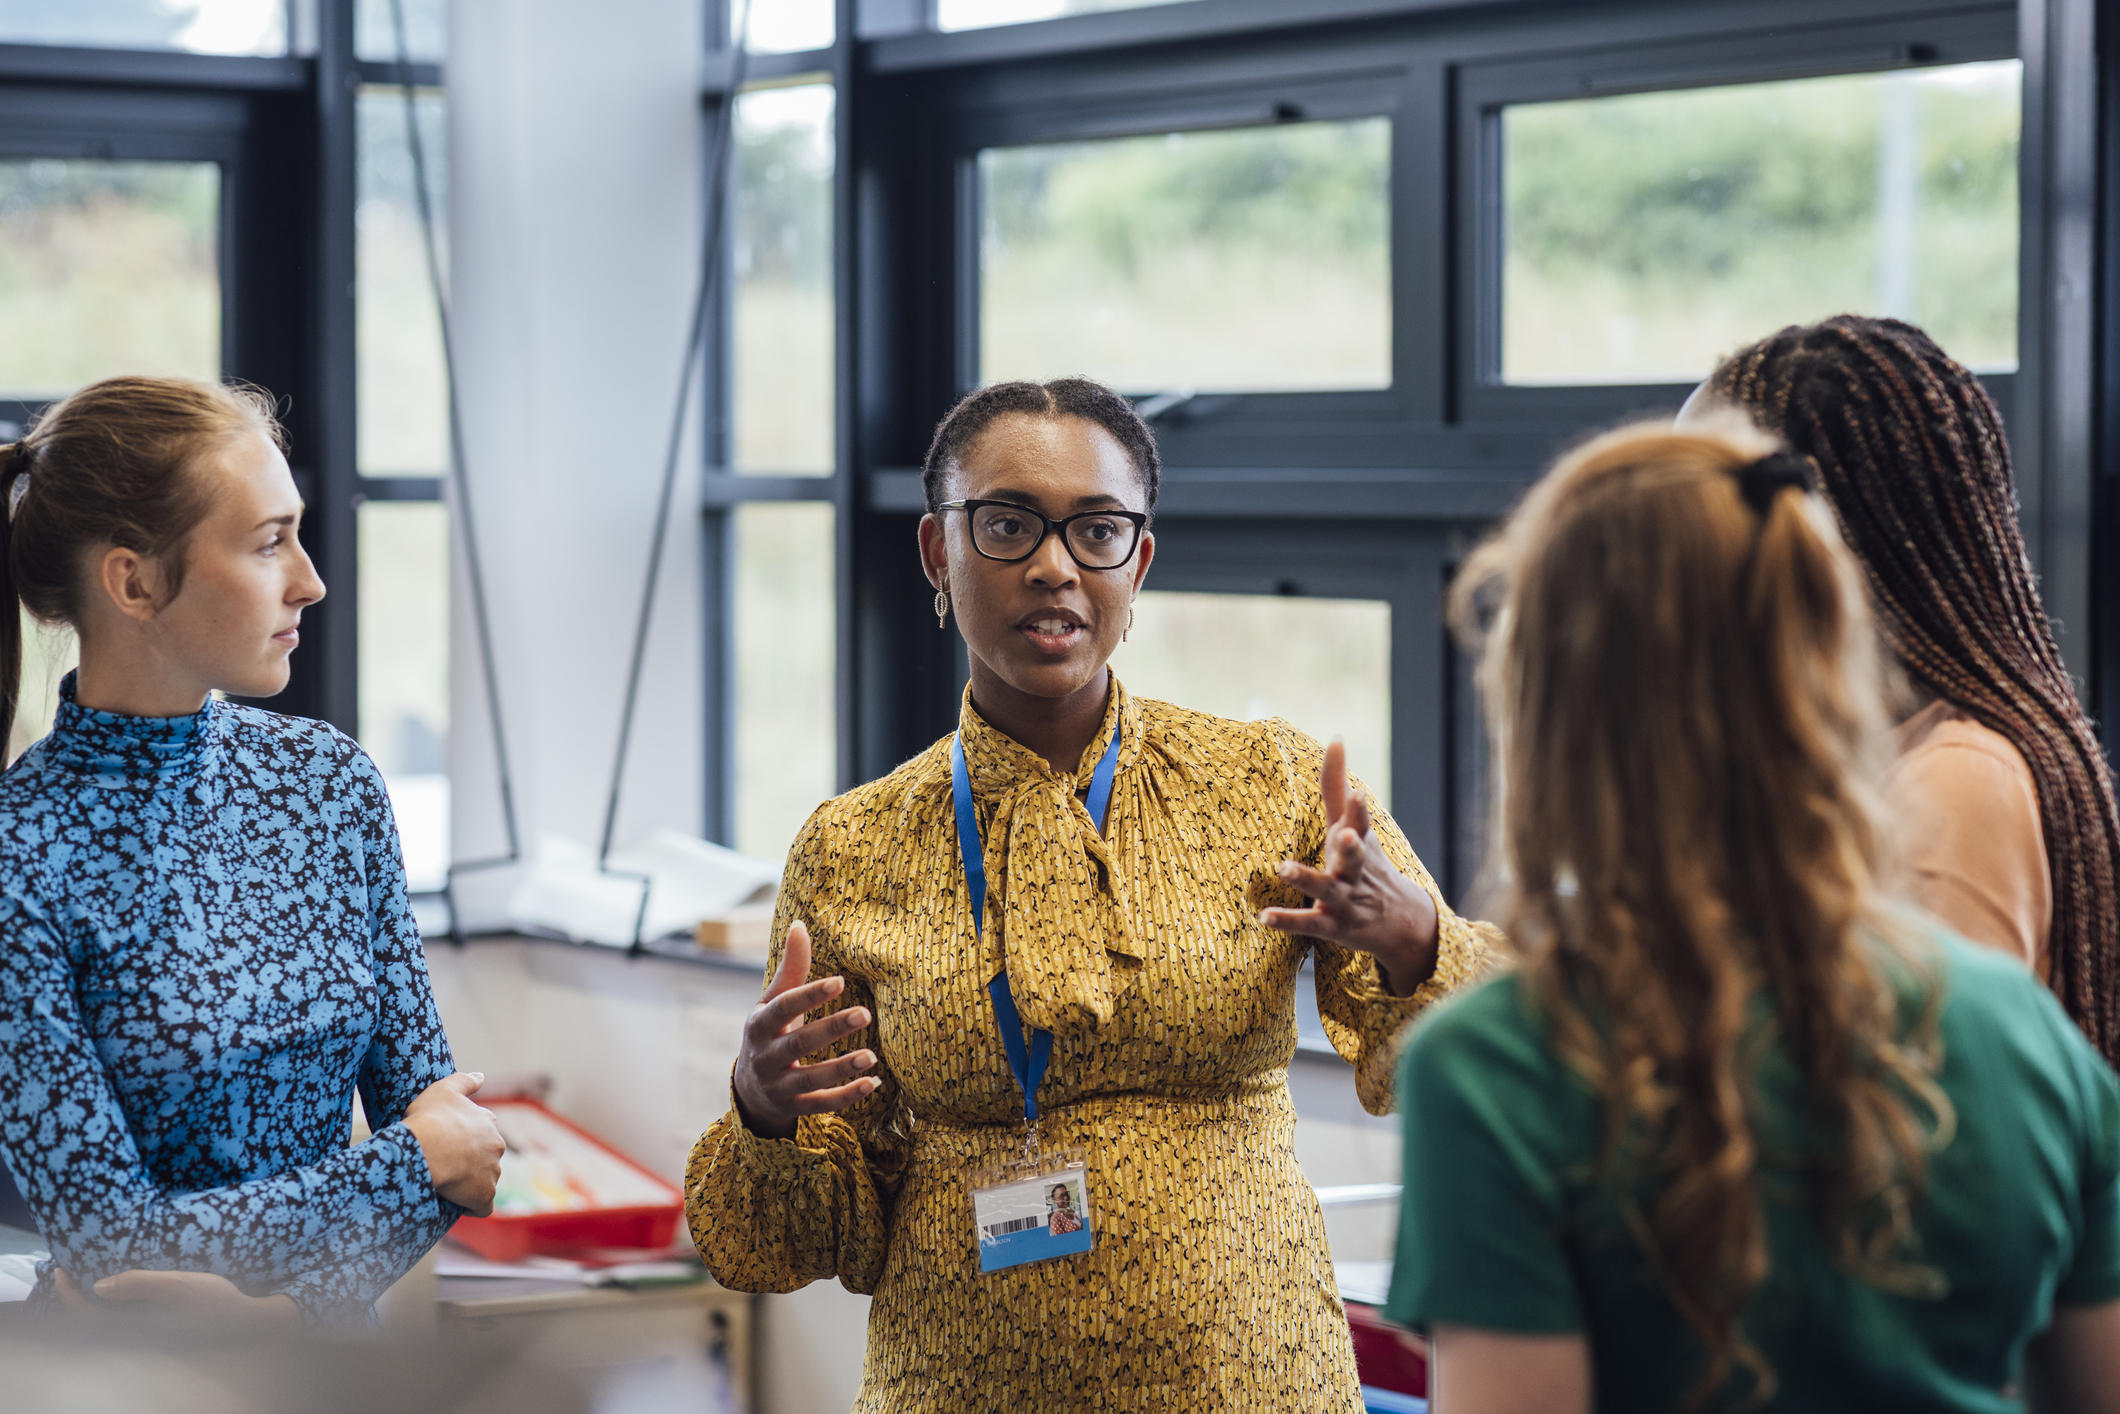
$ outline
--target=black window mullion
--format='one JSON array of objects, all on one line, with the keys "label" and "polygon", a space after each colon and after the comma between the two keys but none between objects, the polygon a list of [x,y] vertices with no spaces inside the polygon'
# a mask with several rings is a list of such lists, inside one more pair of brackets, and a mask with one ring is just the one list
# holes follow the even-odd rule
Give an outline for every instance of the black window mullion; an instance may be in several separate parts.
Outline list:
[{"label": "black window mullion", "polygon": [[859,0],[834,0],[835,26],[831,73],[834,90],[834,153],[832,189],[834,356],[834,450],[833,499],[835,632],[834,677],[836,784],[842,792],[860,782],[856,682],[859,665],[856,549],[860,531],[858,489],[861,442],[859,419],[861,314],[858,207],[863,79],[857,64]]},{"label": "black window mullion", "polygon": [[353,0],[319,0],[319,40],[314,91],[315,266],[312,289],[311,412],[304,453],[315,481],[303,535],[332,593],[308,612],[320,621],[316,643],[297,659],[306,702],[289,708],[323,718],[351,735],[358,731],[359,597],[356,499],[360,492],[357,458],[358,395],[357,378],[356,231],[358,132]]}]

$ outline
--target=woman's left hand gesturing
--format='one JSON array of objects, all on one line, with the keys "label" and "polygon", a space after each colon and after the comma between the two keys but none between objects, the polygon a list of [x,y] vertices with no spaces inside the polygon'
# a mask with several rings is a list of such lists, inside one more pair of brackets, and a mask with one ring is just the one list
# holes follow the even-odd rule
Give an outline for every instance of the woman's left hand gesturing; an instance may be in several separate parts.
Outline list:
[{"label": "woman's left hand gesturing", "polygon": [[1278,868],[1280,880],[1297,888],[1312,901],[1308,909],[1268,908],[1259,917],[1265,927],[1328,941],[1375,955],[1386,988],[1399,997],[1411,995],[1435,970],[1440,918],[1434,901],[1423,887],[1393,866],[1376,839],[1365,803],[1348,785],[1344,745],[1336,741],[1326,747],[1321,782],[1327,824],[1321,870],[1287,859]]}]

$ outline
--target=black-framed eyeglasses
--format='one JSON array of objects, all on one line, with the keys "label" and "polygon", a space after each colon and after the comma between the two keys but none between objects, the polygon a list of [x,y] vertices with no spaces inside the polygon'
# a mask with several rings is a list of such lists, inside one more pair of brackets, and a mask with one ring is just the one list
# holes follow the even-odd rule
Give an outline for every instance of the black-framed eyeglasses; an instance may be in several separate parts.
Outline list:
[{"label": "black-framed eyeglasses", "polygon": [[1077,563],[1085,569],[1109,570],[1125,566],[1135,554],[1148,519],[1146,514],[1121,510],[1094,510],[1055,520],[1017,503],[995,500],[969,499],[944,503],[936,508],[941,511],[961,510],[967,514],[973,546],[985,558],[1006,563],[1021,562],[1037,552],[1047,537],[1057,532]]}]

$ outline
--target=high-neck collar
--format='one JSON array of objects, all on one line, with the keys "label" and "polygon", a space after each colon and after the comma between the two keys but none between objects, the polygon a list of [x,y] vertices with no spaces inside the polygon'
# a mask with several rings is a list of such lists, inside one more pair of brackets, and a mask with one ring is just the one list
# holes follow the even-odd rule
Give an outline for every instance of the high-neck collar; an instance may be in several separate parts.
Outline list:
[{"label": "high-neck collar", "polygon": [[[975,796],[985,799],[1010,794],[1026,784],[1053,782],[1067,778],[1053,769],[1045,759],[989,723],[975,708],[967,687],[961,707],[959,729]],[[1115,675],[1111,674],[1104,719],[1072,775],[1077,795],[1087,791],[1095,768],[1116,730],[1122,734],[1117,768],[1124,770],[1138,753],[1141,736],[1138,709]]]},{"label": "high-neck collar", "polygon": [[88,774],[137,777],[164,777],[185,774],[198,766],[214,736],[216,717],[224,709],[210,697],[199,712],[173,717],[144,717],[105,712],[80,705],[76,695],[76,675],[69,671],[60,684],[59,701],[52,731],[43,744],[46,759],[52,764]]}]

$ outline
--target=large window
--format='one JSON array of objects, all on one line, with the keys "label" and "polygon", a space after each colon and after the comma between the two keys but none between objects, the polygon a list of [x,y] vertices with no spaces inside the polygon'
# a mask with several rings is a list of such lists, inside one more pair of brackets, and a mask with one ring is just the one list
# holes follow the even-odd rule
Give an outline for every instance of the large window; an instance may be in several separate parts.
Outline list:
[{"label": "large window", "polygon": [[1892,316],[1921,324],[1961,361],[1979,370],[2009,371],[2017,362],[2019,63],[2007,61],[1508,106],[1500,117],[1504,224],[1501,372],[1508,383],[1676,383],[1703,377],[1723,354],[1778,327],[1848,311]]},{"label": "large window", "polygon": [[[360,740],[386,778],[398,820],[408,877],[415,891],[441,888],[449,865],[450,592],[451,526],[440,492],[450,461],[446,367],[422,221],[404,91],[393,84],[364,87],[357,102],[358,167],[356,229],[357,465],[364,491],[357,517],[359,588],[358,724]],[[413,102],[440,258],[447,260],[446,100],[440,90],[419,89]],[[440,5],[405,0],[408,46],[423,61],[438,54],[443,38]],[[364,0],[355,17],[357,38],[363,53],[395,54],[395,37],[385,0]]]},{"label": "large window", "polygon": [[938,27],[948,31],[1021,23],[1096,12],[1129,9],[1170,3],[1174,0],[935,0]]},{"label": "large window", "polygon": [[1243,721],[1280,717],[1322,742],[1345,741],[1350,768],[1388,807],[1391,801],[1391,605],[1381,601],[1147,590],[1137,597],[1132,628],[1111,661],[1113,670],[1132,693]]},{"label": "large window", "polygon": [[1248,392],[1384,388],[1392,384],[1388,119],[1374,118],[990,149],[980,154],[980,382],[1081,373],[1133,393],[1193,390]]},{"label": "large window", "polygon": [[97,379],[118,374],[177,375],[215,380],[221,372],[222,301],[219,262],[220,169],[211,162],[136,162],[37,158],[0,161],[0,343],[0,397],[29,401],[54,397]]},{"label": "large window", "polygon": [[287,0],[10,0],[0,7],[0,42],[95,46],[134,49],[170,48],[210,54],[267,55],[284,53],[287,48]]},{"label": "large window", "polygon": [[[836,510],[838,356],[834,272],[835,88],[810,76],[795,75],[762,83],[736,97],[728,250],[722,439],[708,450],[716,481],[730,488],[706,524],[726,563],[717,640],[731,678],[714,715],[728,727],[710,743],[709,814],[732,847],[764,859],[781,859],[813,807],[838,791],[838,587],[840,576]],[[759,7],[750,29],[755,47],[788,51],[831,42],[829,7]]]},{"label": "large window", "polygon": [[733,463],[740,472],[825,476],[834,468],[834,323],[832,285],[833,88],[813,83],[747,92],[738,101],[733,340]]},{"label": "large window", "polygon": [[740,506],[732,512],[735,568],[732,610],[735,677],[734,847],[761,858],[780,860],[814,807],[837,792],[835,661],[837,634],[834,604],[835,562],[833,507],[819,502],[753,503]]},{"label": "large window", "polygon": [[[1119,387],[1150,417],[1165,459],[1157,568],[1114,665],[1134,690],[1238,719],[1280,714],[1322,740],[1338,735],[1431,866],[1464,885],[1478,854],[1479,732],[1440,619],[1449,571],[1573,436],[1675,406],[1720,356],[1785,324],[1847,310],[1913,319],[1987,378],[2021,442],[2051,423],[2054,366],[2033,335],[2048,315],[2016,286],[2046,258],[2017,237],[2043,187],[2018,180],[2019,110],[2055,111],[2007,0],[1928,5],[1866,0],[1800,13],[1772,0],[1514,6],[1489,16],[1417,3],[1340,6],[1057,0],[923,0],[860,6],[861,33],[831,35],[820,11],[794,3],[756,8],[728,248],[731,276],[706,483],[722,715],[709,724],[730,839],[764,854],[782,846],[815,793],[764,810],[775,757],[760,747],[801,718],[804,759],[842,786],[883,774],[951,728],[967,665],[958,635],[936,632],[911,546],[923,502],[917,466],[951,401],[985,382],[1082,374]],[[836,657],[796,645],[823,621],[829,601]],[[858,171],[835,169],[834,137],[860,136]],[[731,34],[742,2],[715,8],[709,34]],[[836,752],[820,711],[828,692],[838,701]],[[821,79],[861,76],[834,98]]]}]

